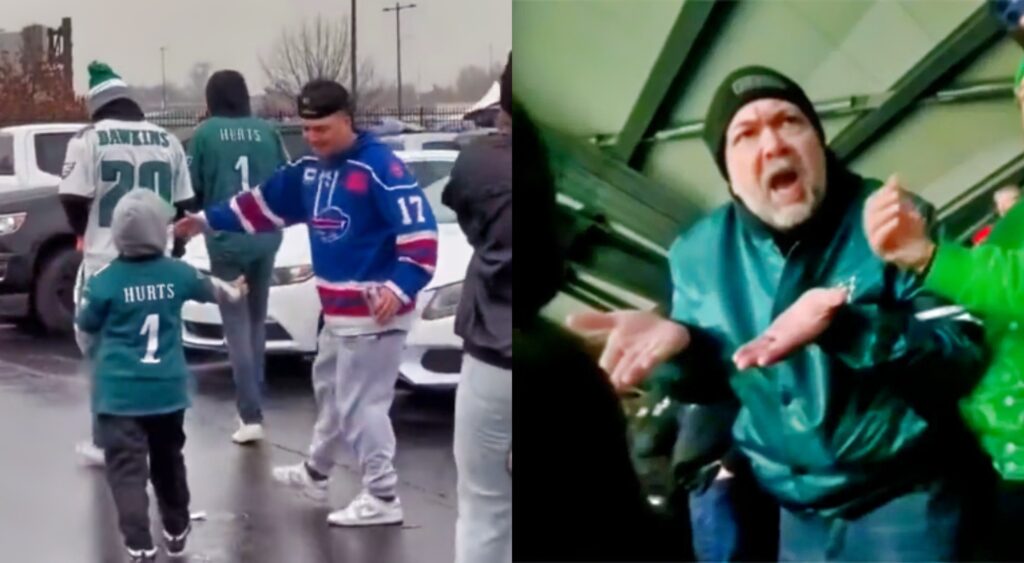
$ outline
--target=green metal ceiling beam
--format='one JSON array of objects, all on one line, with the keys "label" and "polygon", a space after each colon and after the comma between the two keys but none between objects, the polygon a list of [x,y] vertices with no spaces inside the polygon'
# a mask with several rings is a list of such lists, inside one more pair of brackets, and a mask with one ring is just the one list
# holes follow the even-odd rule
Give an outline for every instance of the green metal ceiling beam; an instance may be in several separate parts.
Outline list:
[{"label": "green metal ceiling beam", "polygon": [[[574,272],[587,272],[627,291],[648,298],[664,306],[669,296],[667,261],[664,257],[642,247],[620,235],[610,228],[604,216],[589,210],[573,211],[560,207],[556,216],[558,239],[552,242],[559,246],[565,259]],[[570,276],[566,281],[566,288],[575,285],[590,293],[599,296],[606,304],[622,307],[625,302],[575,276]],[[574,297],[583,298],[575,293]]]},{"label": "green metal ceiling beam", "polygon": [[665,125],[674,105],[692,72],[692,68],[699,52],[705,50],[698,48],[702,42],[709,42],[721,25],[723,14],[736,2],[723,0],[687,0],[683,5],[678,16],[618,137],[612,152],[618,159],[632,165],[637,156],[637,150],[642,139]]},{"label": "green metal ceiling beam", "polygon": [[595,211],[624,226],[663,248],[667,248],[681,229],[701,216],[705,211],[699,202],[655,182],[589,143],[545,128],[542,133],[556,179],[559,192],[581,203],[591,211]]},{"label": "green metal ceiling beam", "polygon": [[1003,37],[1005,33],[991,15],[984,3],[968,18],[924,57],[894,85],[891,96],[876,109],[858,119],[841,131],[832,141],[831,147],[841,159],[848,160],[857,157],[899,120],[921,98],[940,85],[945,79],[977,57],[980,53]]}]

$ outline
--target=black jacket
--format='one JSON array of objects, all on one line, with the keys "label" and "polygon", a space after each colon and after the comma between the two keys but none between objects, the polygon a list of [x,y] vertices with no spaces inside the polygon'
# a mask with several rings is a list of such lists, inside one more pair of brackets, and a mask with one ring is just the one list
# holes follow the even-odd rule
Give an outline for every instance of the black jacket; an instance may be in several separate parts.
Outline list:
[{"label": "black jacket", "polygon": [[512,347],[512,154],[511,135],[496,134],[481,138],[463,150],[455,163],[450,180],[443,193],[442,202],[456,212],[459,223],[474,251],[468,269],[456,318],[455,332],[463,338],[465,351],[479,360],[506,369],[511,369]]},{"label": "black jacket", "polygon": [[[545,378],[543,392],[529,392],[529,416],[515,417],[516,450],[524,453],[516,457],[516,478],[530,484],[531,493],[516,497],[515,527],[521,531],[515,545],[516,561],[690,561],[688,528],[676,528],[655,513],[630,461],[625,416],[618,398],[607,377],[583,349],[581,341],[558,326],[535,316],[519,321],[513,333],[515,341],[514,371],[527,374],[552,374],[558,377]],[[552,498],[572,513],[551,509]],[[516,385],[515,394],[530,387]]]}]

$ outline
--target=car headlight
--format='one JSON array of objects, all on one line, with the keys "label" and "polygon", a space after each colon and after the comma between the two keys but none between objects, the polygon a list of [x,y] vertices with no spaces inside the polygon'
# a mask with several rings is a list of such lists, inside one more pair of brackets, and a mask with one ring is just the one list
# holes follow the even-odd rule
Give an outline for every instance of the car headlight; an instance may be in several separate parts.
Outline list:
[{"label": "car headlight", "polygon": [[21,213],[17,213],[0,215],[0,236],[11,234],[19,230],[24,222],[27,214],[23,212]]},{"label": "car headlight", "polygon": [[423,312],[422,318],[426,320],[435,320],[455,315],[460,300],[463,287],[463,282],[462,281],[439,287],[435,290]]},{"label": "car headlight", "polygon": [[271,278],[271,285],[279,286],[280,285],[290,285],[305,282],[313,277],[313,267],[309,264],[297,266],[274,268]]}]

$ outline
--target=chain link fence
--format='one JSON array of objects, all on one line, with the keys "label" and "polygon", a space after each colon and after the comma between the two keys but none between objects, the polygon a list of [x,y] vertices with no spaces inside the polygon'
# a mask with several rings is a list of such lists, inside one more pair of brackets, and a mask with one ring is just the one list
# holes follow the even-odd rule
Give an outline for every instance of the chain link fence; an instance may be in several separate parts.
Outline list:
[{"label": "chain link fence", "polygon": [[[357,127],[364,128],[385,126],[390,123],[400,123],[427,131],[438,132],[458,132],[470,129],[482,124],[462,119],[471,106],[464,106],[448,106],[441,108],[430,108],[426,107],[404,108],[400,113],[397,108],[386,108],[361,111],[356,114],[355,119]],[[180,129],[194,127],[208,116],[205,108],[176,108],[165,110],[146,112],[147,120],[167,128]],[[36,118],[24,117],[17,118],[7,117],[0,110],[0,127],[35,123],[84,122],[89,119],[84,113],[40,116]],[[274,121],[297,121],[298,117],[293,113],[263,111],[255,113],[260,117]]]}]

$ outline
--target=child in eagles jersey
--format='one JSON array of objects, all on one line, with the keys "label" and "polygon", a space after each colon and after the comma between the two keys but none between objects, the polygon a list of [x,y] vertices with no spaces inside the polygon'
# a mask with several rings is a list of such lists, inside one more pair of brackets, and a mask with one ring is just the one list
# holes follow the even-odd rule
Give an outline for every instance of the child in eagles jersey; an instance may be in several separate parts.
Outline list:
[{"label": "child in eagles jersey", "polygon": [[185,442],[183,423],[185,409],[189,407],[189,378],[181,337],[181,308],[185,301],[211,302],[217,297],[238,300],[246,289],[241,283],[233,285],[204,276],[184,262],[164,255],[173,208],[152,190],[138,189],[126,193],[113,210],[111,232],[118,256],[92,276],[85,289],[77,320],[78,329],[91,336],[92,346],[87,351],[95,366],[91,404],[105,448],[107,477],[119,515],[119,523],[131,561],[155,561],[156,551],[149,527],[147,481],[151,479],[163,522],[166,549],[170,556],[182,555],[190,528],[189,493],[182,450]]}]

